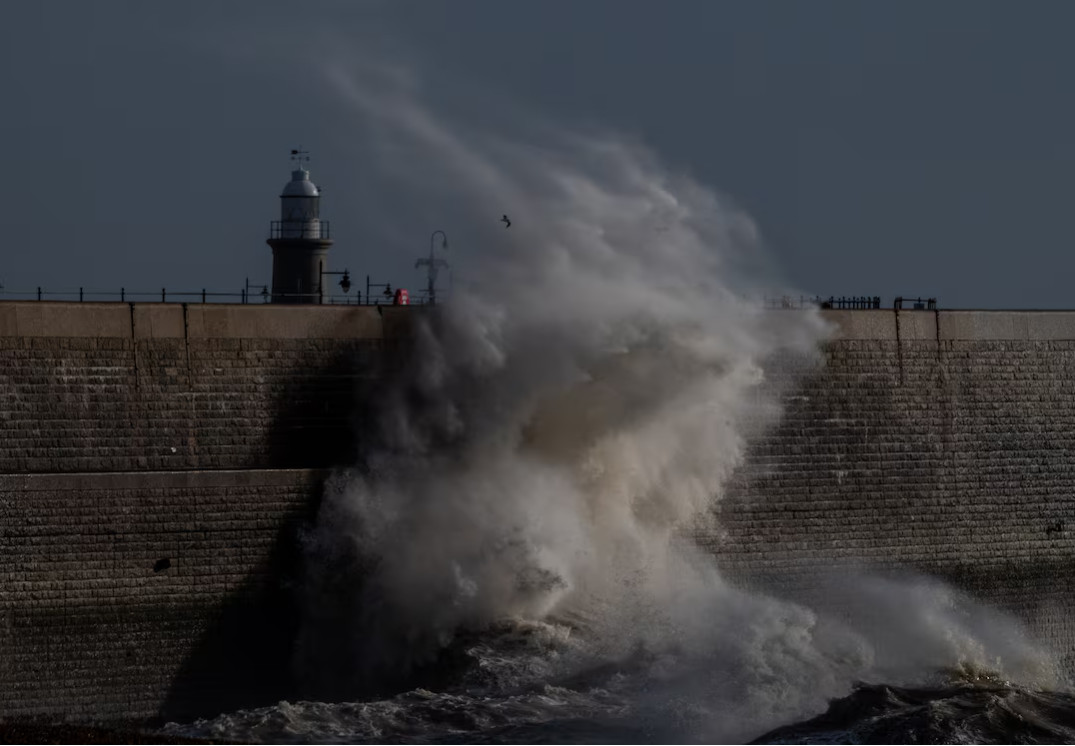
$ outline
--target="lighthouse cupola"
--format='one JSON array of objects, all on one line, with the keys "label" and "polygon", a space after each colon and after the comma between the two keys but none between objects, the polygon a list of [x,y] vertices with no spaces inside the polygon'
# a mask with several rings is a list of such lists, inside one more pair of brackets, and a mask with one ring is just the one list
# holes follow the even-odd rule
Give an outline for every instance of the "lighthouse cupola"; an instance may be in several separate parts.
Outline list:
[{"label": "lighthouse cupola", "polygon": [[268,243],[273,252],[272,298],[273,303],[319,303],[322,296],[321,282],[327,253],[332,244],[329,223],[320,219],[320,190],[310,179],[310,174],[303,164],[309,160],[305,151],[292,150],[292,158],[299,167],[291,172],[292,178],[284,187],[280,197],[281,205],[280,220],[272,221]]}]

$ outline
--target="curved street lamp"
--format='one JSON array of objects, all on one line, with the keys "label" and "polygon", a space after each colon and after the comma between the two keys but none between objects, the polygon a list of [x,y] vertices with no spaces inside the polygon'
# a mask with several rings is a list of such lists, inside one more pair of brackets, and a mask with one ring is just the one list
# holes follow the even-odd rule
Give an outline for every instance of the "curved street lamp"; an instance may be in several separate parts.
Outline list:
[{"label": "curved street lamp", "polygon": [[431,305],[435,303],[436,282],[439,268],[450,269],[447,260],[436,258],[434,254],[435,246],[435,239],[438,234],[442,236],[442,249],[446,251],[448,247],[448,238],[445,232],[441,230],[435,230],[430,237],[430,248],[428,257],[416,259],[415,268],[427,266],[427,289],[428,301]]},{"label": "curved street lamp", "polygon": [[323,303],[323,277],[327,275],[342,275],[339,285],[345,294],[349,293],[351,287],[351,283],[348,270],[338,271],[325,271],[321,268],[318,291],[318,304]]}]

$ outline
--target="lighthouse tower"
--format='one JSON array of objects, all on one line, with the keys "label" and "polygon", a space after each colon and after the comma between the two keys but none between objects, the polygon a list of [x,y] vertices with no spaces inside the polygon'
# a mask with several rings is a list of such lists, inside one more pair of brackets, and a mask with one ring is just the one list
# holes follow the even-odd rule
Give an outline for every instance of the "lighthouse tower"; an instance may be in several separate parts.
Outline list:
[{"label": "lighthouse tower", "polygon": [[298,169],[292,171],[291,180],[284,187],[280,196],[281,204],[280,220],[271,222],[270,237],[267,241],[273,252],[272,303],[319,303],[322,295],[321,282],[327,252],[333,242],[330,237],[329,223],[320,219],[320,189],[309,179],[309,171],[302,166],[309,160],[306,151],[292,150],[292,160],[298,164]]}]

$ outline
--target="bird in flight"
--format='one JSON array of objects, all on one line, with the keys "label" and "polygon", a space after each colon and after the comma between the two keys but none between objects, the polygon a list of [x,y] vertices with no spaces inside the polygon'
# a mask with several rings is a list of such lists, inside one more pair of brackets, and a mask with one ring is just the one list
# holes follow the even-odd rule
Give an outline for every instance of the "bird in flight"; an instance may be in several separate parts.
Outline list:
[{"label": "bird in flight", "polygon": [[501,217],[501,222],[505,223],[505,227],[508,228],[511,226],[511,222],[507,215],[505,214]]}]

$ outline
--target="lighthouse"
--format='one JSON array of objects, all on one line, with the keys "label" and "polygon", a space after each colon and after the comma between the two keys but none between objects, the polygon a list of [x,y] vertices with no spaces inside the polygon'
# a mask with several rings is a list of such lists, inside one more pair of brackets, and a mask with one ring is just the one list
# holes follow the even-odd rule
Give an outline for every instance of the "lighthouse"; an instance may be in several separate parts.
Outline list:
[{"label": "lighthouse", "polygon": [[268,244],[273,250],[272,303],[319,303],[322,297],[321,285],[327,252],[333,242],[330,237],[329,223],[320,219],[320,190],[310,179],[310,172],[302,165],[309,160],[305,151],[292,150],[292,159],[299,166],[292,173],[280,196],[281,206],[280,220],[271,222]]}]

